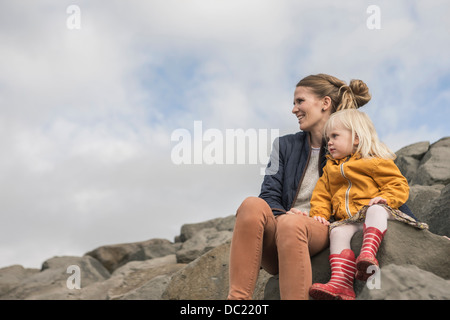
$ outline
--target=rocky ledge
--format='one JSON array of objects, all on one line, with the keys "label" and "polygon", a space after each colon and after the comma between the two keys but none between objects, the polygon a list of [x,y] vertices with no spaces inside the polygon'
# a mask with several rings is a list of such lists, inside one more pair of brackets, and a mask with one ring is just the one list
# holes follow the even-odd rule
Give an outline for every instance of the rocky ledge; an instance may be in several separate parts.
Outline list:
[{"label": "rocky ledge", "polygon": [[[146,241],[102,246],[87,253],[81,257],[69,256],[53,257],[43,262],[41,269],[30,269],[17,265],[0,268],[0,299],[7,300],[30,299],[60,299],[118,300],[141,299],[150,300],[167,299],[225,299],[228,291],[228,264],[230,243],[235,219],[233,215],[194,224],[184,224],[174,242],[164,239],[151,239]],[[410,197],[407,203],[419,220],[429,224],[430,230],[419,230],[396,221],[389,221],[386,235],[378,254],[381,270],[366,283],[355,281],[355,288],[358,299],[450,299],[450,235],[450,217],[446,211],[450,206],[450,136],[433,143],[420,142],[398,150],[396,163],[411,185]],[[253,299],[279,299],[278,277],[261,270]],[[325,250],[312,258],[313,282],[327,282],[330,276],[330,269],[328,261],[329,250]],[[352,248],[358,254],[362,241],[362,233],[358,232],[352,240]]]}]

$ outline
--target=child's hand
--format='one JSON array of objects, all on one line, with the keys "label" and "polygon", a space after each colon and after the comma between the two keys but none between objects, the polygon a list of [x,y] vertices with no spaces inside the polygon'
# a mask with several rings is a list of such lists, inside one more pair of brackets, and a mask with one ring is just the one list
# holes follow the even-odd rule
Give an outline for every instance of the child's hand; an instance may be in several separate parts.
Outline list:
[{"label": "child's hand", "polygon": [[387,200],[383,198],[379,197],[374,197],[376,198],[371,199],[368,205],[371,206],[374,204],[379,204],[377,203],[383,204],[387,204]]},{"label": "child's hand", "polygon": [[330,225],[330,222],[321,216],[313,216],[312,218],[325,225],[326,226]]},{"label": "child's hand", "polygon": [[303,212],[300,210],[295,208],[291,208],[288,212],[285,213],[288,214],[298,214],[306,216],[310,216],[309,215],[307,212]]}]

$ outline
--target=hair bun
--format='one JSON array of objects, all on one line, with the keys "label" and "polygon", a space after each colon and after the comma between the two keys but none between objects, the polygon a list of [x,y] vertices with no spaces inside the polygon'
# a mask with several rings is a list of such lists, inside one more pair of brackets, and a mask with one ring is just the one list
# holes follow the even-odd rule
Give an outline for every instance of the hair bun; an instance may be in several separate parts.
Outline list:
[{"label": "hair bun", "polygon": [[371,99],[371,94],[369,93],[369,89],[367,85],[362,80],[356,79],[352,79],[350,82],[349,86],[351,89],[357,103],[358,108],[364,105],[370,101]]}]

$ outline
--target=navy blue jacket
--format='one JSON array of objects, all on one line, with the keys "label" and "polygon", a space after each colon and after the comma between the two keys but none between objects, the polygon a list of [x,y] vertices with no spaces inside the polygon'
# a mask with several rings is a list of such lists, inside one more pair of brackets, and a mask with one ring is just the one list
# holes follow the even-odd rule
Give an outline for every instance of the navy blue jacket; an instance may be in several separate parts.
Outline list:
[{"label": "navy blue jacket", "polygon": [[[294,134],[289,134],[275,139],[269,161],[266,170],[259,197],[265,200],[271,208],[274,215],[284,214],[292,208],[298,195],[299,190],[311,153],[309,133],[300,131]],[[323,172],[323,168],[326,163],[326,152],[325,145],[322,145],[319,158],[319,177]],[[409,208],[404,204],[398,209],[417,220]]]}]

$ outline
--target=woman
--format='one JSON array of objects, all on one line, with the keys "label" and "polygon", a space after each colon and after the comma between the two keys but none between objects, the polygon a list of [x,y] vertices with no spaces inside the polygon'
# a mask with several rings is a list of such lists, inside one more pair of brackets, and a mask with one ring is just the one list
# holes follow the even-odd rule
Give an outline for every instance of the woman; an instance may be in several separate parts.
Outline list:
[{"label": "woman", "polygon": [[309,299],[308,291],[312,283],[311,257],[329,246],[328,227],[316,220],[308,216],[312,192],[325,164],[325,142],[323,138],[323,128],[330,115],[338,110],[362,107],[371,99],[368,88],[362,80],[352,80],[348,86],[343,80],[324,74],[306,76],[297,85],[294,94],[294,105],[292,112],[297,118],[302,131],[281,137],[275,141],[259,197],[250,197],[244,200],[236,214],[236,221],[231,245],[229,270],[230,282],[228,299],[251,299],[261,266],[270,274],[279,274],[280,299]]}]

